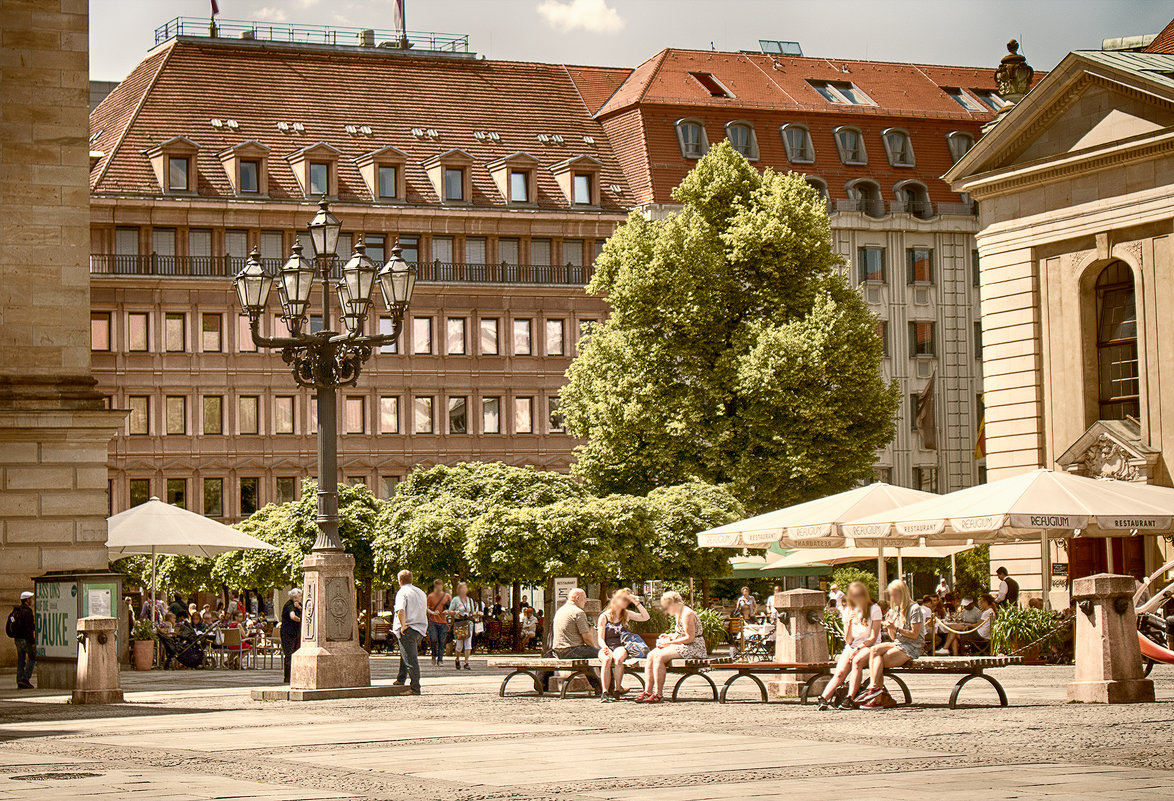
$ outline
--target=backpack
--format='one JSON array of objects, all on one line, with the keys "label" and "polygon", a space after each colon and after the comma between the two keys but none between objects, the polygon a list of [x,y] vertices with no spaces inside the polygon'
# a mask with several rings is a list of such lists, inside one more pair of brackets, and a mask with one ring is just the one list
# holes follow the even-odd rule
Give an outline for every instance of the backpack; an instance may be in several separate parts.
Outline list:
[{"label": "backpack", "polygon": [[14,607],[6,621],[5,630],[5,635],[12,639],[16,639],[15,631],[17,624],[18,607]]}]

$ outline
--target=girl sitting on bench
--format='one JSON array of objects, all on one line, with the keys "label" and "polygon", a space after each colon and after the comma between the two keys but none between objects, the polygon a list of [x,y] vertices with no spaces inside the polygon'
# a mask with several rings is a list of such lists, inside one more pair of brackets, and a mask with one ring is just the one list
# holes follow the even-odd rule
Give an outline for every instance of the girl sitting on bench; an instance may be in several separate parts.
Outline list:
[{"label": "girl sitting on bench", "polygon": [[621,588],[611,596],[608,606],[600,615],[597,621],[597,638],[601,645],[599,656],[601,661],[600,674],[602,685],[600,696],[603,703],[618,699],[623,692],[622,683],[626,660],[642,658],[649,652],[647,646],[641,638],[630,631],[627,625],[628,621],[647,621],[650,615],[629,589]]},{"label": "girl sitting on bench", "polygon": [[870,689],[856,699],[856,703],[863,708],[887,708],[897,705],[884,688],[884,673],[886,669],[898,667],[916,659],[921,655],[924,644],[923,626],[924,618],[921,606],[913,602],[908,586],[902,580],[895,580],[888,585],[887,592],[889,597],[890,607],[884,622],[885,629],[892,641],[877,644],[870,649]]},{"label": "girl sitting on bench", "polygon": [[848,694],[839,708],[848,709],[854,708],[853,698],[858,694],[865,666],[869,663],[869,649],[879,641],[883,614],[879,605],[874,602],[867,586],[860,582],[851,582],[846,593],[847,608],[844,614],[844,649],[838,658],[836,670],[819,698],[817,709],[821,711],[832,708],[836,692],[851,671]]},{"label": "girl sitting on bench", "polygon": [[675,617],[676,621],[674,632],[661,635],[657,642],[657,647],[648,656],[646,664],[646,692],[636,699],[636,703],[660,703],[663,699],[663,687],[669,663],[674,659],[691,660],[708,658],[708,651],[703,637],[701,623],[696,613],[687,606],[679,593],[670,590],[661,597],[661,606],[666,613]]}]

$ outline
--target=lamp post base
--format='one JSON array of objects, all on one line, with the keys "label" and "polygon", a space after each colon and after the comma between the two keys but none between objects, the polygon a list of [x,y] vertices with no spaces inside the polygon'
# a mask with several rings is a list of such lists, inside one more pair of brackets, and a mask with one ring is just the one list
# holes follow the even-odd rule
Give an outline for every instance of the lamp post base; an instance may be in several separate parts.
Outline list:
[{"label": "lamp post base", "polygon": [[359,646],[354,580],[354,558],[345,552],[311,552],[303,563],[305,575],[304,585],[301,647],[292,657],[290,690],[313,690],[370,687],[369,655]]}]

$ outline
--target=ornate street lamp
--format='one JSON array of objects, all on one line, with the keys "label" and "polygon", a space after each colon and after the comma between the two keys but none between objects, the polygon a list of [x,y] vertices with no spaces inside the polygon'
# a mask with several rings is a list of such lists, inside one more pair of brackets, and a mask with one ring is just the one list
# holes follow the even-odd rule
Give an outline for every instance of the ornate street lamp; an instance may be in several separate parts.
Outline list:
[{"label": "ornate street lamp", "polygon": [[[306,257],[299,239],[276,277],[267,274],[255,247],[234,282],[242,309],[249,319],[252,339],[259,347],[280,349],[298,385],[316,390],[318,418],[318,533],[310,555],[304,561],[305,577],[301,648],[293,656],[291,689],[312,689],[370,686],[369,660],[358,644],[352,557],[344,551],[338,532],[337,481],[337,389],[356,383],[363,365],[375,348],[396,342],[415,284],[416,268],[403,260],[398,246],[393,249],[391,258],[378,272],[361,241],[342,269],[342,278],[335,283],[331,277],[341,225],[324,200],[307,228],[315,260]],[[290,333],[287,337],[263,337],[260,332],[260,320],[275,282],[281,305],[281,315]],[[364,335],[375,283],[379,284],[392,321],[390,334]],[[305,323],[315,283],[320,286],[323,328],[318,332],[307,331]],[[336,320],[332,313],[332,296],[337,294],[341,315]],[[342,322],[342,332],[333,330],[335,322]]]}]

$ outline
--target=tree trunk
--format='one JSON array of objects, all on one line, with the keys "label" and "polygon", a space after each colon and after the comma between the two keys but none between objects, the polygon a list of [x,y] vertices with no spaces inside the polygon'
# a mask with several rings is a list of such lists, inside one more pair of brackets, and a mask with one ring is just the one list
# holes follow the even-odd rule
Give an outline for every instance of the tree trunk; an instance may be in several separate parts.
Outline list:
[{"label": "tree trunk", "polygon": [[373,612],[372,605],[372,580],[369,579],[364,582],[365,605],[360,607],[361,609],[365,608],[367,613],[364,622],[364,648],[369,655],[372,647],[371,634],[371,624]]},{"label": "tree trunk", "polygon": [[521,649],[521,640],[520,617],[521,612],[520,595],[520,581],[514,581],[511,588],[513,617],[512,636],[512,652],[519,652]]},{"label": "tree trunk", "polygon": [[550,652],[553,638],[553,619],[555,610],[554,587],[554,577],[547,578],[544,596],[544,611],[543,632],[542,655],[544,656]]},{"label": "tree trunk", "polygon": [[708,577],[703,577],[701,580],[701,588],[703,596],[701,606],[702,609],[708,608],[710,597],[710,581]]},{"label": "tree trunk", "polygon": [[607,603],[609,582],[605,579],[601,579],[599,582],[598,598],[602,607],[606,607]]}]

